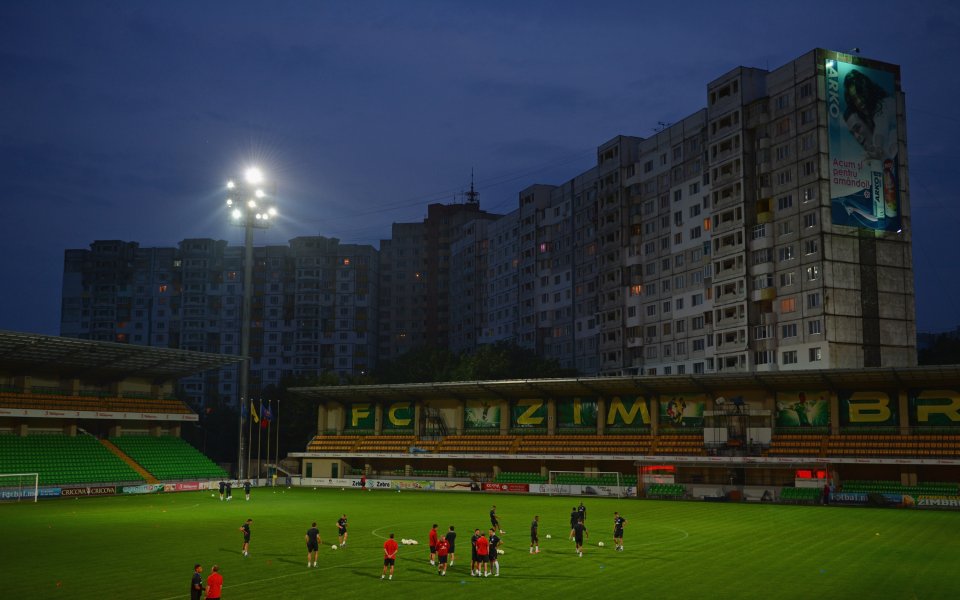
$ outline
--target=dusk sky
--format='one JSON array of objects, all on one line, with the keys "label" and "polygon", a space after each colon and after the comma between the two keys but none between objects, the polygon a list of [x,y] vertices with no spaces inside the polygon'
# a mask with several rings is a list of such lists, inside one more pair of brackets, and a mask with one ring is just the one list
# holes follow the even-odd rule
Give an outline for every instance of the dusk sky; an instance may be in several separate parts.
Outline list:
[{"label": "dusk sky", "polygon": [[942,331],[960,325],[960,269],[957,264],[960,210],[955,184],[960,134],[960,4],[945,1],[797,2],[502,2],[496,1],[186,2],[4,0],[0,5],[0,207],[0,329],[58,335],[64,249],[85,247],[98,238],[137,241],[143,246],[174,246],[184,238],[214,238],[242,244],[242,230],[229,224],[222,185],[255,162],[276,186],[281,221],[255,238],[255,244],[282,244],[299,235],[330,235],[344,242],[375,244],[390,236],[390,223],[423,220],[427,203],[459,201],[474,169],[482,209],[505,214],[516,206],[518,191],[533,183],[560,184],[593,165],[596,147],[617,134],[649,137],[660,122],[674,123],[706,105],[706,83],[740,65],[773,69],[816,47],[846,51],[858,46],[863,56],[901,65],[906,104],[918,331]]}]

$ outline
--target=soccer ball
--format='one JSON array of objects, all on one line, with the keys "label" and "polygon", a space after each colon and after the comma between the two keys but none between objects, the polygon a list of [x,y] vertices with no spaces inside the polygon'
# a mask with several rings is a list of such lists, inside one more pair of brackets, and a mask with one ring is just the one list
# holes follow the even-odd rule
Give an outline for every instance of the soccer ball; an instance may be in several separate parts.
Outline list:
[{"label": "soccer ball", "polygon": [[598,541],[598,547],[604,547],[604,542],[600,541],[599,543]]},{"label": "soccer ball", "polygon": [[497,549],[497,553],[500,555],[506,554],[504,553],[506,552],[502,549]]},{"label": "soccer ball", "polygon": [[337,550],[338,549],[338,545],[335,544],[331,546],[332,551],[333,550]]},{"label": "soccer ball", "polygon": [[212,492],[211,497],[215,497],[215,494],[213,493]]},{"label": "soccer ball", "polygon": [[548,534],[544,537],[547,539],[552,539],[552,536],[549,534]]}]

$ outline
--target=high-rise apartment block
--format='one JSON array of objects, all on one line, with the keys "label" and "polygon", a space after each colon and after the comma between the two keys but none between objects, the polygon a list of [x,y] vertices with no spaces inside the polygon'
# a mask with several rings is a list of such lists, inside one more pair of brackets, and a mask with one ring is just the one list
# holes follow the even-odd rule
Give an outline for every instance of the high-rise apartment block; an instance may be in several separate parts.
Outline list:
[{"label": "high-rise apartment block", "polygon": [[[519,193],[519,213],[503,217],[518,226],[517,318],[504,320],[503,306],[488,298],[485,321],[514,334],[510,340],[587,374],[681,374],[737,371],[915,365],[916,361],[914,300],[903,98],[896,66],[817,49],[773,71],[738,67],[707,85],[707,107],[674,124],[664,124],[649,138],[619,136],[598,147],[596,166],[560,186],[534,186]],[[503,252],[497,239],[488,238],[490,255]],[[505,339],[487,334],[480,341]]]},{"label": "high-rise apartment block", "polygon": [[[390,240],[382,240],[379,254],[370,246],[347,246],[326,238],[296,238],[288,246],[256,249],[252,387],[270,384],[286,371],[358,373],[423,345],[467,352],[482,344],[510,341],[585,374],[683,375],[712,372],[910,366],[917,362],[904,99],[897,66],[818,49],[772,71],[738,67],[706,85],[706,107],[673,124],[661,124],[650,137],[617,136],[598,147],[595,165],[561,185],[533,185],[519,192],[517,209],[504,216],[482,212],[473,188],[464,204],[431,204],[422,223],[394,223]],[[89,251],[66,251],[62,328],[64,335],[235,353],[239,342],[241,250],[213,240],[186,240],[177,248],[142,249],[125,242],[95,242]],[[225,397],[234,382],[226,372],[219,380],[193,382],[200,389],[214,384]]]},{"label": "high-rise apartment block", "polygon": [[[243,279],[243,248],[211,239],[186,239],[175,248],[140,248],[136,242],[96,241],[86,250],[66,250],[65,259],[61,324],[62,336],[229,354],[239,353]],[[267,386],[278,384],[283,376],[318,374],[328,372],[357,375],[370,370],[376,361],[378,256],[373,246],[340,244],[336,239],[321,237],[297,237],[286,246],[254,247],[250,356],[251,360],[250,392],[254,398]],[[214,401],[235,402],[240,382],[236,366],[181,381],[181,389],[198,404]]]}]

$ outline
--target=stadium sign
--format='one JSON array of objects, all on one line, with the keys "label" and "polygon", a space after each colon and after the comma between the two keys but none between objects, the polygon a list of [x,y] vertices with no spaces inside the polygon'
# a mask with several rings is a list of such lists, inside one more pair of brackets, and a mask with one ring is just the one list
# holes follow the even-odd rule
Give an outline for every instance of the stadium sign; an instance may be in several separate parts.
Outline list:
[{"label": "stadium sign", "polygon": [[97,496],[115,495],[118,492],[116,486],[87,486],[83,487],[63,488],[62,487],[60,495],[63,497]]}]

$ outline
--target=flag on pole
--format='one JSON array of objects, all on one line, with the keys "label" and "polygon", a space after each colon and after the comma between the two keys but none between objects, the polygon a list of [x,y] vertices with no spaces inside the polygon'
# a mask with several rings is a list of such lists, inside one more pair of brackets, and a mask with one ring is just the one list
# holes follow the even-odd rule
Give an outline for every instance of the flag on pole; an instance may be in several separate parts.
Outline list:
[{"label": "flag on pole", "polygon": [[272,419],[272,413],[269,404],[265,406],[261,405],[261,423],[260,421],[261,428],[265,429],[269,427],[270,422]]},{"label": "flag on pole", "polygon": [[254,423],[259,423],[260,421],[256,408],[252,399],[250,401],[250,409],[252,418]]}]

